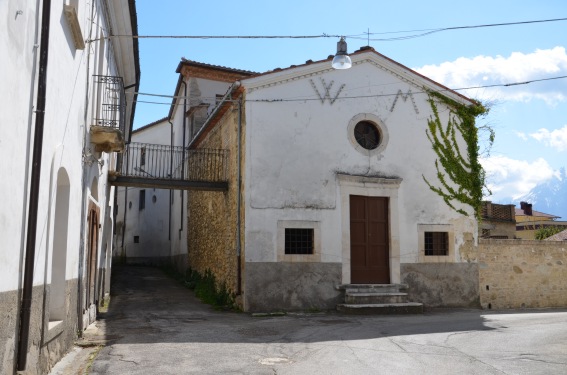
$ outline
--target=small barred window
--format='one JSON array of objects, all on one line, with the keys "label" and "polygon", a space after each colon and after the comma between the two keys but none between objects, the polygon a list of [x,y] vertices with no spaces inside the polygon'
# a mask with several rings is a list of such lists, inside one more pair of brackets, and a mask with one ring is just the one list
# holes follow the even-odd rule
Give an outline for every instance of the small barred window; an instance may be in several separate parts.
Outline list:
[{"label": "small barred window", "polygon": [[314,244],[314,232],[313,228],[285,228],[285,254],[313,254]]}]

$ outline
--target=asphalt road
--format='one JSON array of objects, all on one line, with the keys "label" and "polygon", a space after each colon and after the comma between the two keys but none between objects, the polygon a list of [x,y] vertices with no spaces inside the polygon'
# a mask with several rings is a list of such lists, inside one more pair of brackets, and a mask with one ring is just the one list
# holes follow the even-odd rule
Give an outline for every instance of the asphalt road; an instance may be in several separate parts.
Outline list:
[{"label": "asphalt road", "polygon": [[348,316],[332,313],[290,314],[278,317],[253,317],[246,313],[218,312],[197,300],[192,292],[156,269],[144,267],[113,268],[112,298],[109,311],[98,327],[106,333],[107,344],[98,354],[90,368],[90,374],[271,374],[551,374],[567,374],[567,312],[563,310],[486,311],[474,310],[435,311],[416,316]]}]

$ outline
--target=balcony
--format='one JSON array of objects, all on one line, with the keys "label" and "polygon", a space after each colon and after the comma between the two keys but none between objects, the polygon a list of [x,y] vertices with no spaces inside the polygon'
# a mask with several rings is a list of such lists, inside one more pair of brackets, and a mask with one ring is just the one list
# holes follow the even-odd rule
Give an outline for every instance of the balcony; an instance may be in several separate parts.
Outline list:
[{"label": "balcony", "polygon": [[174,147],[163,145],[140,143],[131,143],[125,146],[124,152],[120,157],[116,170],[110,172],[110,184],[117,186],[142,187],[187,190],[227,190],[228,186],[227,166],[228,150],[208,149],[189,150],[179,146]]},{"label": "balcony", "polygon": [[122,77],[97,75],[93,75],[93,81],[94,85],[93,89],[93,93],[95,100],[95,104],[92,123],[90,129],[91,143],[95,144],[95,151],[100,152],[122,152],[125,147],[124,135],[125,133],[126,104],[124,86]]},{"label": "balcony", "polygon": [[504,239],[509,238],[515,238],[516,225],[515,214],[515,206],[511,204],[504,205],[500,204],[495,204],[489,201],[484,201],[482,204],[482,221],[480,225],[480,236],[483,238]]}]

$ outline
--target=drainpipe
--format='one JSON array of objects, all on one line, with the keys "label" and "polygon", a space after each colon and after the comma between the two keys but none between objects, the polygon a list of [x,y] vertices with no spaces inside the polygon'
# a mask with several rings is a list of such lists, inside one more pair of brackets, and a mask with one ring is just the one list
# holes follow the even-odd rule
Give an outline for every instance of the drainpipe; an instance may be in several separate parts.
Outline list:
[{"label": "drainpipe", "polygon": [[[170,125],[170,179],[173,179],[173,147],[174,142],[173,135],[173,124],[171,120],[168,120],[168,121]],[[173,190],[169,188],[169,228],[168,239],[170,242],[170,255],[171,253],[171,235],[172,213],[172,208]]]},{"label": "drainpipe", "polygon": [[[122,254],[120,255],[124,254],[125,255],[124,245],[125,241],[126,225],[127,221],[127,212],[129,208],[128,203],[128,187],[125,187],[124,194],[124,205],[123,226],[121,244],[121,248]],[[126,168],[124,169],[124,158],[122,161],[122,169],[129,173],[129,161],[130,149],[128,146],[126,154],[125,152],[126,164]]]},{"label": "drainpipe", "polygon": [[125,254],[124,248],[125,238],[126,226],[127,216],[127,212],[129,208],[128,205],[128,197],[127,199],[128,191],[128,187],[125,187],[124,194],[124,205],[123,226],[122,230],[121,247],[121,254]]},{"label": "drainpipe", "polygon": [[[187,107],[186,109],[187,103],[187,85],[184,79],[180,82],[182,82],[184,86],[184,93],[183,116],[183,135],[182,133],[183,139],[182,144],[183,148],[182,161],[182,167],[181,169],[182,179],[185,179],[185,173],[186,151],[186,115]],[[179,235],[179,239],[183,230],[184,216],[184,192],[185,191],[181,190],[181,209]]]},{"label": "drainpipe", "polygon": [[237,207],[236,212],[237,216],[236,227],[236,242],[237,264],[237,295],[242,295],[242,276],[241,253],[241,182],[241,144],[242,122],[242,99],[240,98],[238,102],[238,117],[237,140]]},{"label": "drainpipe", "polygon": [[39,66],[37,99],[36,104],[36,114],[33,145],[31,182],[30,183],[30,196],[28,212],[28,218],[24,272],[24,280],[21,305],[21,316],[17,358],[17,371],[25,371],[27,362],[27,350],[29,339],[34,269],[38,207],[40,183],[41,166],[46,100],[46,80],[47,74],[51,0],[44,0],[43,4],[42,13]]}]

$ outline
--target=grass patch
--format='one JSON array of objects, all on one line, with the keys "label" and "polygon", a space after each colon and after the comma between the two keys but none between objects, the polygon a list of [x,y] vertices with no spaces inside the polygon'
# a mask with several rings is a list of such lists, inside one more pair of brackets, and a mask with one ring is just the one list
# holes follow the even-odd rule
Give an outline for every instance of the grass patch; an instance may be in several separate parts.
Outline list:
[{"label": "grass patch", "polygon": [[87,365],[85,369],[85,374],[89,374],[89,373],[94,361],[98,355],[103,346],[97,346],[89,356],[88,359]]},{"label": "grass patch", "polygon": [[239,311],[238,307],[235,303],[235,295],[229,291],[225,283],[218,283],[215,276],[210,270],[206,270],[204,275],[194,270],[187,269],[184,275],[180,273],[172,267],[162,267],[163,271],[170,277],[181,283],[189,289],[194,290],[196,297],[203,302],[212,306],[217,310],[226,310]]},{"label": "grass patch", "polygon": [[99,305],[98,310],[99,313],[104,313],[108,312],[110,301],[110,296],[106,296],[105,298],[104,296],[102,303]]}]

